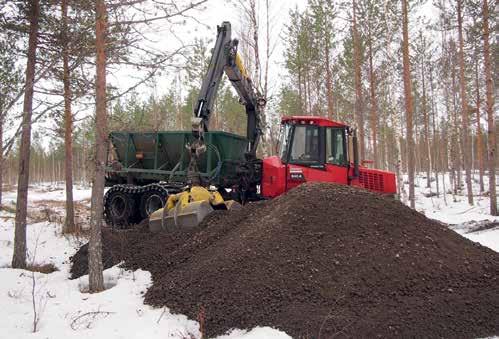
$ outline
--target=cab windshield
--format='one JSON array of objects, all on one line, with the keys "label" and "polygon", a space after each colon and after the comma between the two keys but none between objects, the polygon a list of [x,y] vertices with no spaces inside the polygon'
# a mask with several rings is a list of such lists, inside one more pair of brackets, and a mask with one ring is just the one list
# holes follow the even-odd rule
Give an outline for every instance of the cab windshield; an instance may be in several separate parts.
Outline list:
[{"label": "cab windshield", "polygon": [[287,163],[314,167],[329,164],[340,166],[348,166],[347,156],[346,128],[337,127],[321,126],[310,124],[288,124],[284,123],[281,127],[278,150],[278,154],[283,162]]}]

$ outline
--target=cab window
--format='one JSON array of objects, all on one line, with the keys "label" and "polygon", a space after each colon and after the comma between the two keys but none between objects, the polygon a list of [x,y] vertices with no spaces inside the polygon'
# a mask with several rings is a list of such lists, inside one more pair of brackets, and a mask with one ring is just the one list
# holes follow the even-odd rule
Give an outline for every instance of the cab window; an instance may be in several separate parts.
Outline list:
[{"label": "cab window", "polygon": [[290,162],[297,164],[309,164],[316,163],[320,161],[319,145],[319,127],[312,125],[296,125],[294,129],[293,139],[292,144],[290,158]]},{"label": "cab window", "polygon": [[288,124],[284,124],[281,126],[280,137],[278,147],[278,153],[280,157],[283,162],[287,161],[287,155],[291,134],[292,126]]},{"label": "cab window", "polygon": [[326,128],[326,162],[330,164],[338,165],[342,166],[347,164],[345,146],[345,130],[341,128]]}]

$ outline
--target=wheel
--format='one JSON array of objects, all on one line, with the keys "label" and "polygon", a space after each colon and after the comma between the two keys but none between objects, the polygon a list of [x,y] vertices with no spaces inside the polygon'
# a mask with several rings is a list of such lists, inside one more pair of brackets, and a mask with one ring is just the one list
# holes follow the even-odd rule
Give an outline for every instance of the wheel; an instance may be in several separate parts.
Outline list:
[{"label": "wheel", "polygon": [[164,207],[168,196],[167,192],[163,189],[158,187],[152,187],[151,189],[145,192],[142,196],[140,200],[140,212],[142,219],[148,218],[154,212]]},{"label": "wheel", "polygon": [[135,202],[132,195],[128,193],[111,189],[111,190],[107,192],[105,199],[105,211],[106,221],[110,226],[122,228],[126,228],[134,222],[133,217],[135,206]]}]

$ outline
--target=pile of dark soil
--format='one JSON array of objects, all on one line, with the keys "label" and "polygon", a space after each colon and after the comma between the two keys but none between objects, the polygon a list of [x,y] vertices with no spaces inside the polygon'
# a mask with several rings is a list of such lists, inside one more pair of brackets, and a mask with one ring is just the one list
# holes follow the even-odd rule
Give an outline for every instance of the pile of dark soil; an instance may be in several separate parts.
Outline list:
[{"label": "pile of dark soil", "polygon": [[209,336],[223,333],[232,328],[251,328],[255,326],[270,326],[283,330],[294,337],[320,338],[341,337],[476,337],[499,334],[499,254],[466,239],[444,226],[427,218],[396,201],[362,190],[330,184],[311,183],[303,185],[272,201],[247,205],[238,213],[216,213],[205,220],[198,230],[186,233],[156,235],[136,230],[126,233],[126,249],[123,253],[126,267],[150,270],[153,276],[153,284],[145,295],[145,303],[155,306],[164,306],[195,319],[201,306],[205,307],[207,332]]}]

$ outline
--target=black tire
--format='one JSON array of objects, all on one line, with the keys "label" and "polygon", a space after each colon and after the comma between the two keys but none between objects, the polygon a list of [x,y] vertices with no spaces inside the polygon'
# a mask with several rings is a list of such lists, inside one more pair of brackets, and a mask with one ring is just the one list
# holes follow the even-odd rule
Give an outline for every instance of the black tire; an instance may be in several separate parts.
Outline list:
[{"label": "black tire", "polygon": [[157,210],[164,207],[168,196],[168,194],[163,188],[159,187],[151,187],[149,190],[143,193],[140,199],[140,213],[142,220],[149,218],[150,214],[151,214]]},{"label": "black tire", "polygon": [[116,190],[109,189],[111,190],[106,193],[105,200],[105,215],[107,224],[113,227],[118,228],[127,228],[134,223],[133,217],[135,208],[135,202],[132,195],[128,193]]}]

